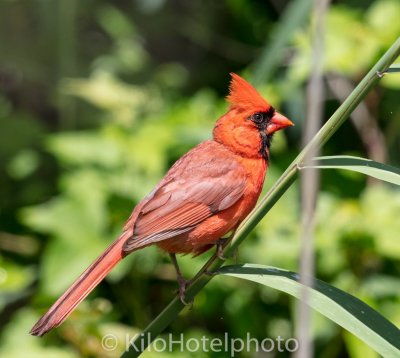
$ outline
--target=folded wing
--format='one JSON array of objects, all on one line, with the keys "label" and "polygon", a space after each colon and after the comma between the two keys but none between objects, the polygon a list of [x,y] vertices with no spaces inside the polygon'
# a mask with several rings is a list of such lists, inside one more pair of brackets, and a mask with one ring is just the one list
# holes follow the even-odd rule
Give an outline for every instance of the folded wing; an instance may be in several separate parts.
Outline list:
[{"label": "folded wing", "polygon": [[194,163],[179,162],[177,168],[172,168],[172,174],[150,197],[142,207],[134,225],[133,236],[125,242],[123,249],[126,254],[140,247],[146,246],[190,231],[206,219],[228,208],[237,202],[243,195],[246,185],[246,176],[243,168],[234,158],[221,160],[214,157],[210,160],[209,156],[205,162],[200,158]]}]

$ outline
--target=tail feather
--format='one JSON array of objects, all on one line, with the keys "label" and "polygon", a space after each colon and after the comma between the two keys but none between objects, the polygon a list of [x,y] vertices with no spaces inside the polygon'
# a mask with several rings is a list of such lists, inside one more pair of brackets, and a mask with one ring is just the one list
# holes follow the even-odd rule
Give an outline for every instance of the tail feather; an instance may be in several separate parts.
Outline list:
[{"label": "tail feather", "polygon": [[46,314],[42,316],[38,322],[31,329],[30,334],[37,336],[42,336],[50,330],[60,325],[76,307],[104,278],[112,269],[125,255],[122,249],[124,243],[131,235],[130,231],[126,231],[117,239],[90,265],[71,286],[53,305]]}]

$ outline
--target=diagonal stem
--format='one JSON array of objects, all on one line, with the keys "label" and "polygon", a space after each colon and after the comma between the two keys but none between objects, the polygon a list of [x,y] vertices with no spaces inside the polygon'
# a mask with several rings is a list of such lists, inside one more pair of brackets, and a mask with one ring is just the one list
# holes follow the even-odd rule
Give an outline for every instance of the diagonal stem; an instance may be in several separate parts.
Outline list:
[{"label": "diagonal stem", "polygon": [[[262,219],[297,178],[298,167],[311,151],[312,153],[315,148],[321,148],[338,129],[381,77],[381,73],[385,73],[400,54],[400,36],[383,56],[379,60],[331,117],[303,150],[299,154],[255,208],[242,223],[237,230],[231,241],[231,245],[228,245],[224,250],[224,257],[231,256],[241,243],[258,223]],[[130,348],[122,356],[122,358],[134,357],[138,357],[148,346],[177,316],[184,307],[179,298],[175,297],[164,309],[131,344]],[[214,254],[196,275],[191,284],[187,287],[186,294],[186,299],[191,300],[211,279],[213,275],[207,274],[222,266],[224,262]]]}]

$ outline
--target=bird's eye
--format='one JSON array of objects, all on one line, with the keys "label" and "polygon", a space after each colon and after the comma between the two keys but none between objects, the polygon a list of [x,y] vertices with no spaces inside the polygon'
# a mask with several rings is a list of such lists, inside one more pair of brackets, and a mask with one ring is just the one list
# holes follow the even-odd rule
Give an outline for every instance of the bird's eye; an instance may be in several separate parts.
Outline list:
[{"label": "bird's eye", "polygon": [[260,113],[257,113],[253,114],[250,118],[254,123],[259,124],[260,124],[264,122],[264,114],[259,112]]}]

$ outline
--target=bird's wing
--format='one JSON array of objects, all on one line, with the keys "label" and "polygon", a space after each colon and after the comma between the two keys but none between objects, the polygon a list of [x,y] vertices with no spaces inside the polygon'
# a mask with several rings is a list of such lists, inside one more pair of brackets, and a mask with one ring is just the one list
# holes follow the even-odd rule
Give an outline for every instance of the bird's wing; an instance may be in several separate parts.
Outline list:
[{"label": "bird's wing", "polygon": [[141,208],[134,225],[133,236],[124,243],[124,252],[127,253],[144,246],[182,234],[191,230],[197,225],[206,219],[231,206],[243,196],[246,182],[246,175],[242,166],[233,158],[222,158],[214,157],[210,159],[198,160],[194,163],[185,163],[185,159],[174,169],[170,172],[167,180],[153,192],[148,200]]}]

